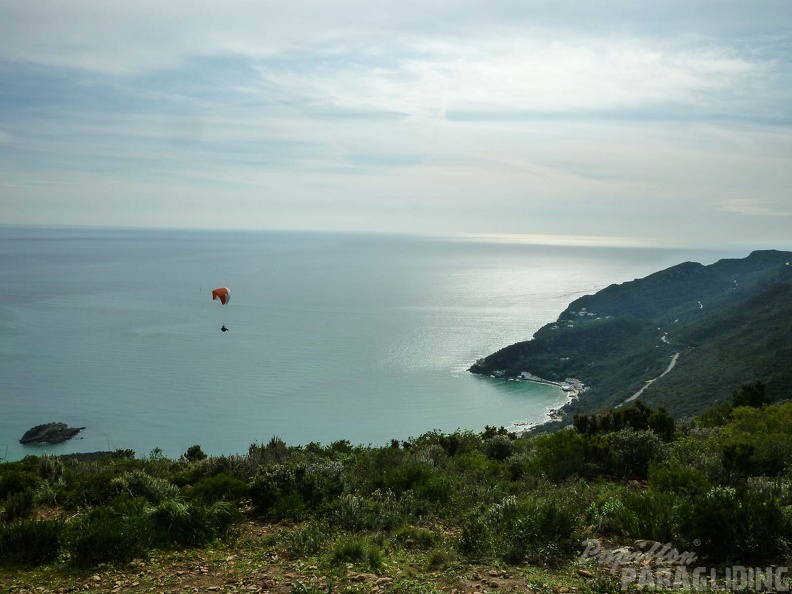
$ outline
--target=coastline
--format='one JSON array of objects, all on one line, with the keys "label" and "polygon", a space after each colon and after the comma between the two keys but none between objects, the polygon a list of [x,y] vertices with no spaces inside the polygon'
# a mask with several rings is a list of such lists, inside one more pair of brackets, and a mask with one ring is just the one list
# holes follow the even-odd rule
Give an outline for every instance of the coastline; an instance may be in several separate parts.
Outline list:
[{"label": "coastline", "polygon": [[530,431],[547,423],[553,423],[563,420],[564,414],[563,409],[572,402],[576,400],[585,392],[590,388],[576,378],[567,378],[563,381],[548,380],[524,371],[515,377],[504,377],[503,372],[494,372],[490,377],[507,381],[527,382],[557,387],[563,391],[568,397],[566,403],[557,408],[548,408],[547,419],[544,423],[529,423],[515,422],[510,426],[514,429],[510,431],[520,436]]}]

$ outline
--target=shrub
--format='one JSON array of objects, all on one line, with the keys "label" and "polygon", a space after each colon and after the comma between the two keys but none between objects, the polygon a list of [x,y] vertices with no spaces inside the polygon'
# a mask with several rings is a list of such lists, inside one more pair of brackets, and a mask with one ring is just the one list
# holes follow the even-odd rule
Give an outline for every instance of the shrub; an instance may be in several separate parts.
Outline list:
[{"label": "shrub", "polygon": [[570,550],[573,534],[577,527],[577,514],[571,505],[559,500],[542,498],[529,500],[515,511],[514,517],[500,523],[501,537],[497,547],[500,558],[511,563],[523,561],[529,554],[542,556],[564,554]]},{"label": "shrub", "polygon": [[200,445],[193,445],[188,448],[186,452],[182,455],[182,459],[188,462],[197,462],[206,459],[207,455],[203,451]]},{"label": "shrub", "polygon": [[272,469],[256,478],[252,483],[250,491],[253,505],[257,512],[274,520],[281,520],[285,519],[300,520],[304,517],[305,503],[297,492],[297,479],[293,468],[280,466]]},{"label": "shrub", "polygon": [[0,501],[7,499],[9,495],[20,493],[28,489],[34,490],[39,482],[38,477],[30,472],[21,470],[4,468],[0,474]]},{"label": "shrub", "polygon": [[439,503],[447,503],[450,499],[453,490],[453,486],[450,480],[444,476],[436,475],[432,475],[421,485],[417,489],[417,496],[432,502]]},{"label": "shrub", "polygon": [[226,474],[222,474],[203,479],[198,482],[186,491],[190,498],[207,503],[222,501],[238,502],[250,496],[250,487],[247,483]]},{"label": "shrub", "polygon": [[711,487],[705,473],[699,469],[683,464],[675,462],[662,465],[650,464],[648,475],[650,488],[655,491],[679,494],[688,497],[697,497],[707,492]]},{"label": "shrub", "polygon": [[379,530],[398,528],[414,520],[418,507],[412,493],[405,494],[397,498],[392,491],[385,491],[377,490],[368,497],[363,497],[355,495],[346,495],[339,498],[328,511],[328,519],[334,525],[348,531]]},{"label": "shrub", "polygon": [[65,495],[63,503],[68,508],[87,507],[107,504],[118,495],[118,490],[114,481],[116,474],[112,468],[101,467],[96,464],[87,464],[77,463],[65,467],[63,475]]},{"label": "shrub", "polygon": [[64,530],[64,522],[60,520],[46,520],[44,521],[21,521],[6,525],[0,525],[0,561],[14,563],[30,565],[40,565],[54,562],[58,555]]},{"label": "shrub", "polygon": [[668,414],[664,407],[661,407],[657,410],[652,412],[649,417],[647,423],[649,428],[664,441],[668,442],[673,440],[676,430],[676,424],[672,416]]},{"label": "shrub", "polygon": [[483,446],[485,455],[491,460],[504,461],[513,453],[514,447],[512,440],[506,435],[502,435],[498,434],[484,441]]},{"label": "shrub", "polygon": [[647,478],[650,463],[654,461],[660,461],[665,457],[666,451],[665,445],[661,439],[651,431],[637,431],[631,428],[627,428],[610,435],[610,460],[612,471],[618,476],[623,478],[642,479]]},{"label": "shrub", "polygon": [[407,548],[412,549],[427,550],[436,545],[439,539],[436,533],[431,530],[412,526],[408,526],[397,531],[395,535],[395,540]]},{"label": "shrub", "polygon": [[343,468],[340,463],[333,461],[324,461],[311,464],[290,464],[278,466],[270,469],[253,481],[250,491],[253,504],[258,512],[276,520],[287,519],[299,520],[304,518],[309,509],[315,509],[327,504],[343,492],[345,483]]},{"label": "shrub", "polygon": [[56,456],[44,453],[39,460],[39,474],[42,479],[49,481],[57,480],[62,474],[64,466],[62,461]]},{"label": "shrub", "polygon": [[595,533],[609,533],[620,532],[622,529],[622,520],[624,513],[624,503],[620,497],[610,496],[600,502],[592,502],[586,510],[587,519],[593,524]]},{"label": "shrub", "polygon": [[695,501],[688,539],[698,538],[702,543],[701,553],[709,559],[721,562],[734,562],[744,564],[755,562],[765,562],[769,559],[782,558],[788,554],[789,544],[792,540],[792,527],[788,513],[775,491],[754,483],[750,483],[741,493],[730,487],[715,486],[705,495]]},{"label": "shrub", "polygon": [[109,562],[125,563],[144,554],[149,544],[145,508],[132,504],[126,509],[114,509],[102,506],[95,508],[69,525],[66,548],[73,563],[79,567],[90,567]]},{"label": "shrub", "polygon": [[209,505],[196,504],[175,499],[171,499],[163,502],[150,512],[150,518],[160,543],[187,547],[205,545],[229,534],[234,526],[240,519],[239,513],[232,504],[222,501]]},{"label": "shrub", "polygon": [[376,571],[380,569],[382,565],[384,557],[382,549],[368,539],[358,536],[351,536],[341,540],[334,545],[331,550],[331,559],[333,563],[338,564],[350,563],[363,565],[372,571]]},{"label": "shrub", "polygon": [[585,450],[585,441],[583,437],[571,429],[564,429],[548,435],[539,436],[536,440],[536,462],[538,470],[552,480],[561,481],[580,472],[583,466]]},{"label": "shrub", "polygon": [[616,509],[612,517],[612,525],[615,531],[636,540],[651,540],[665,543],[672,542],[680,546],[689,544],[685,536],[685,528],[691,520],[692,506],[689,500],[680,497],[672,492],[660,492],[649,490],[641,492],[629,492],[624,495],[621,506]]},{"label": "shrub", "polygon": [[474,562],[488,560],[492,553],[492,545],[490,529],[484,515],[479,512],[471,515],[464,523],[458,545],[459,552],[469,560]]},{"label": "shrub", "polygon": [[573,535],[578,525],[577,504],[559,497],[532,497],[521,502],[513,497],[508,497],[501,502],[473,513],[464,524],[458,547],[461,553],[471,561],[481,561],[493,557],[511,563],[521,562],[530,556],[558,555],[571,550]]},{"label": "shrub", "polygon": [[133,498],[142,497],[150,502],[155,504],[170,498],[175,497],[178,493],[178,488],[165,479],[154,477],[140,470],[136,470],[126,473],[113,481],[113,485],[118,492],[123,493]]},{"label": "shrub", "polygon": [[792,403],[788,402],[781,405],[761,408],[742,407],[732,410],[732,418],[722,431],[719,441],[724,455],[724,467],[740,477],[764,474],[771,476],[779,474],[786,468],[792,455]]},{"label": "shrub", "polygon": [[7,497],[5,507],[3,514],[4,519],[8,521],[30,517],[35,507],[35,495],[32,489],[28,487],[23,491],[12,494]]},{"label": "shrub", "polygon": [[434,467],[425,462],[409,458],[400,460],[400,463],[387,465],[383,465],[381,474],[379,478],[375,483],[377,488],[390,490],[397,494],[416,489],[426,483],[428,479],[434,475]]},{"label": "shrub", "polygon": [[745,406],[750,407],[760,408],[765,405],[770,404],[771,400],[769,396],[766,392],[766,384],[761,381],[757,381],[751,384],[744,384],[737,390],[732,393],[732,404],[734,408]]},{"label": "shrub", "polygon": [[210,457],[192,462],[182,461],[177,472],[170,478],[174,484],[181,487],[197,483],[204,479],[220,475],[227,475],[239,480],[248,481],[255,472],[254,465],[247,456],[230,455],[232,456],[225,456]]},{"label": "shrub", "polygon": [[250,445],[248,451],[248,459],[251,469],[254,473],[263,468],[285,463],[292,452],[282,439],[274,435],[267,444],[263,445],[255,443]]},{"label": "shrub", "polygon": [[328,537],[326,531],[318,522],[312,521],[297,528],[288,535],[287,540],[290,553],[293,558],[300,558],[317,554],[324,550]]}]

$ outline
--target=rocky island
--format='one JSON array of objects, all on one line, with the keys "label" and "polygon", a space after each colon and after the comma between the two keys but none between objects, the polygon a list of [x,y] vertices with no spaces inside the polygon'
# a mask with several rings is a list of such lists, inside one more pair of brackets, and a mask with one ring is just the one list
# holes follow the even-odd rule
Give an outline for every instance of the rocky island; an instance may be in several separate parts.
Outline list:
[{"label": "rocky island", "polygon": [[63,423],[49,423],[36,426],[27,431],[18,442],[24,445],[45,445],[61,443],[70,439],[86,427],[75,428],[69,427]]}]

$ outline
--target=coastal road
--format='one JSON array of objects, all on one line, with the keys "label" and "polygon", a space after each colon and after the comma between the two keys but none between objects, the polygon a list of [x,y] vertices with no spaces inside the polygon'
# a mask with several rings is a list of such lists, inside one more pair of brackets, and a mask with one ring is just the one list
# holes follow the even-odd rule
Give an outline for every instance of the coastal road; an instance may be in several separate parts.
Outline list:
[{"label": "coastal road", "polygon": [[628,398],[621,404],[618,406],[622,406],[634,400],[640,396],[653,382],[662,377],[668,373],[673,369],[676,364],[677,360],[679,356],[679,353],[674,353],[668,366],[662,374],[655,378],[647,381],[645,385],[637,392]]}]

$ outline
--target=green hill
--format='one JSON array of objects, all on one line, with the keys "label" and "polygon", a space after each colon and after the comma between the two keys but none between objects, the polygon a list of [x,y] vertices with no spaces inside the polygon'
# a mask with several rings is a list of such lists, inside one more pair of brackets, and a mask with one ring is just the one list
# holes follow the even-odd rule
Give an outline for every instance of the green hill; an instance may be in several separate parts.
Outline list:
[{"label": "green hill", "polygon": [[[779,399],[792,378],[792,259],[790,252],[759,250],[742,259],[724,259],[709,266],[686,262],[637,280],[615,285],[573,301],[554,323],[542,327],[530,341],[515,343],[475,363],[470,372],[516,379],[523,371],[556,382],[574,376],[589,386],[589,390],[565,408],[570,412],[588,412],[619,405],[645,387],[639,397],[655,406],[663,406],[677,417],[695,414],[726,398],[741,384],[763,379],[772,398]],[[676,353],[675,365],[664,375]]]}]

